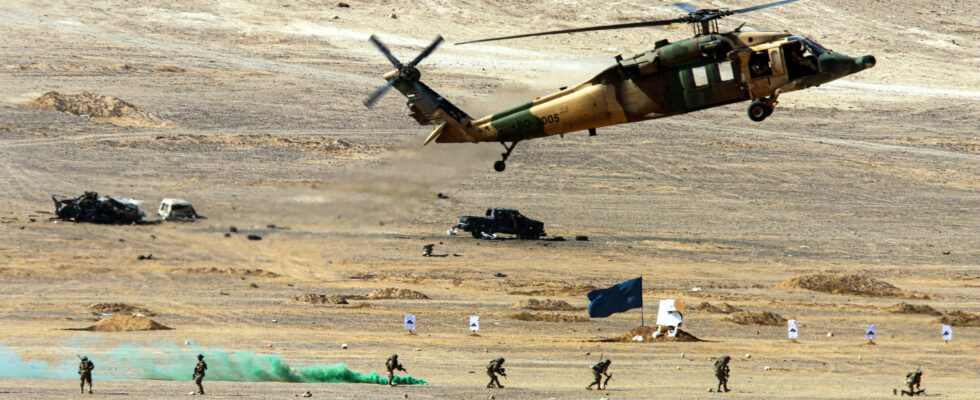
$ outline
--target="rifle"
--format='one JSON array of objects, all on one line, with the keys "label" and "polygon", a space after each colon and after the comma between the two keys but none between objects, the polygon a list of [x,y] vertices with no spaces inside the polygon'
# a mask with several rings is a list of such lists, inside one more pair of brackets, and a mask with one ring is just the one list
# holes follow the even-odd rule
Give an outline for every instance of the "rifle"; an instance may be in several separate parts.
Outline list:
[{"label": "rifle", "polygon": [[603,383],[603,388],[607,388],[608,387],[608,383],[611,379],[612,375],[611,373],[607,374],[606,373],[606,378]]}]

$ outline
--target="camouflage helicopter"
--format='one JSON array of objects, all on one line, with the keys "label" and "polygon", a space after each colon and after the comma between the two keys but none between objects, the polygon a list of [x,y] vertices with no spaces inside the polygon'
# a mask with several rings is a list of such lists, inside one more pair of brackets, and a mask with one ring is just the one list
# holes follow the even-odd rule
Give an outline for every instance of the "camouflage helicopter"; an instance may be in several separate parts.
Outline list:
[{"label": "camouflage helicopter", "polygon": [[505,171],[507,160],[519,141],[586,130],[593,137],[597,128],[667,117],[743,101],[751,100],[747,112],[751,120],[761,122],[773,113],[781,94],[817,86],[873,67],[877,61],[871,55],[852,57],[829,50],[805,36],[774,32],[741,31],[744,24],[730,32],[718,33],[718,19],[791,3],[799,0],[785,0],[767,4],[739,9],[698,9],[687,3],[676,3],[674,7],[688,14],[678,18],[558,30],[476,40],[457,44],[462,44],[570,33],[659,26],[684,23],[693,25],[695,36],[673,43],[663,40],[656,42],[654,48],[628,58],[615,57],[616,63],[589,80],[492,115],[474,119],[420,81],[420,73],[416,66],[439,46],[444,38],[438,37],[411,62],[403,65],[375,35],[369,39],[397,69],[383,75],[386,82],[363,102],[369,109],[393,86],[407,98],[410,115],[422,125],[439,125],[423,143],[499,142],[505,147],[500,160],[493,163],[494,171]]}]

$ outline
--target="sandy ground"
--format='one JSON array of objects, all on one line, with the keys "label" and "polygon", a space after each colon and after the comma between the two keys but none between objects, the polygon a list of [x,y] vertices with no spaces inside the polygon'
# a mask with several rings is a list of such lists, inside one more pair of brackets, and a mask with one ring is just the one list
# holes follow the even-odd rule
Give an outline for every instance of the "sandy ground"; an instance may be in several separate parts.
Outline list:
[{"label": "sandy ground", "polygon": [[[439,33],[452,42],[502,34],[675,16],[668,2],[630,1],[349,1],[351,8],[337,8],[332,1],[221,1],[217,2],[107,1],[81,6],[52,1],[0,3],[0,276],[0,345],[36,360],[71,363],[76,352],[90,355],[100,366],[95,375],[98,395],[164,399],[189,392],[189,382],[100,380],[101,356],[119,345],[155,346],[185,343],[279,355],[293,364],[345,362],[355,370],[378,371],[392,351],[428,387],[209,382],[213,397],[283,398],[311,390],[316,398],[480,398],[489,396],[482,367],[493,357],[507,356],[509,377],[495,398],[884,398],[904,382],[904,373],[922,365],[928,392],[943,398],[980,398],[980,328],[957,327],[951,344],[941,342],[936,316],[888,314],[884,309],[902,301],[980,313],[980,141],[976,135],[980,104],[980,32],[977,1],[875,1],[811,0],[722,22],[805,34],[844,54],[875,54],[878,67],[825,87],[783,96],[777,113],[760,125],[746,119],[743,103],[665,120],[601,129],[598,136],[572,135],[521,143],[502,175],[489,168],[500,150],[493,144],[418,147],[428,130],[407,118],[403,100],[392,95],[368,111],[360,103],[390,67],[365,40],[376,31],[405,61]],[[500,109],[589,77],[611,63],[613,55],[643,50],[659,38],[681,39],[690,32],[680,27],[529,39],[490,45],[444,46],[421,66],[425,82],[474,115]],[[597,343],[590,340],[619,335],[638,324],[639,312],[579,323],[522,322],[508,318],[514,303],[527,298],[554,298],[585,306],[585,285],[603,286],[643,274],[648,320],[662,297],[730,304],[801,320],[800,343],[785,341],[785,327],[740,326],[724,321],[725,314],[688,312],[687,330],[710,342],[666,344]],[[189,198],[208,219],[190,224],[103,226],[50,222],[51,194],[77,195],[86,190],[145,200],[148,213],[162,197]],[[546,223],[550,235],[589,235],[589,242],[482,241],[444,235],[457,214],[479,214],[488,206],[512,206]],[[111,94],[175,124],[171,128],[125,127],[25,106],[49,90]],[[834,295],[775,287],[795,275],[813,272],[863,272],[931,299]],[[143,305],[173,331],[98,333],[62,330],[92,324],[88,304],[106,301]],[[360,294],[385,286],[419,290],[432,299],[351,301],[356,306],[315,306],[287,303],[301,293]],[[75,396],[74,380],[0,379],[1,398],[53,398]],[[713,357],[734,355],[730,394],[711,394]],[[610,391],[583,391],[599,353],[613,358]],[[213,267],[272,271],[280,278],[194,271]],[[403,335],[400,321],[406,312],[419,315],[419,336]],[[481,315],[482,337],[467,336],[466,321],[469,314]],[[353,151],[324,151],[318,141],[348,140]],[[863,332],[866,323],[878,324],[878,346],[865,346]],[[452,257],[421,258],[421,247],[428,242]],[[701,6],[744,6],[756,1],[707,2]],[[162,363],[193,364],[193,360],[163,358]],[[261,234],[263,241],[246,241],[247,233]],[[223,237],[232,225],[240,234]]]}]

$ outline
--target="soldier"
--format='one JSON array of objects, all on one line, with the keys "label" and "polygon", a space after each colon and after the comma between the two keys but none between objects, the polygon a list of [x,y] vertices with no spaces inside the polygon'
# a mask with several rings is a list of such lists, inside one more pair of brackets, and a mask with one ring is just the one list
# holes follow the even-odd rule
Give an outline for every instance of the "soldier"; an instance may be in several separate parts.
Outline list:
[{"label": "soldier", "polygon": [[714,368],[716,377],[719,381],[717,389],[717,392],[721,392],[724,386],[724,392],[729,392],[730,390],[727,385],[728,380],[729,376],[730,370],[728,365],[732,357],[726,355],[715,361]]},{"label": "soldier", "polygon": [[395,386],[394,377],[394,371],[397,370],[408,373],[400,363],[399,363],[397,354],[393,354],[386,362],[386,367],[388,375],[388,386]]},{"label": "soldier", "polygon": [[92,371],[95,367],[93,363],[87,357],[81,357],[81,361],[78,368],[78,373],[80,376],[81,384],[80,382],[81,389],[81,393],[84,394],[85,392],[85,384],[88,383],[89,387],[88,393],[92,395]]},{"label": "soldier", "polygon": [[500,383],[497,376],[498,375],[506,377],[505,369],[503,367],[505,360],[504,358],[497,358],[489,363],[487,367],[487,373],[491,380],[490,381],[487,386],[487,388],[504,388]]},{"label": "soldier", "polygon": [[906,375],[906,383],[909,390],[902,390],[901,393],[902,396],[908,395],[911,396],[921,395],[925,390],[921,389],[921,382],[922,374],[921,370],[917,368],[915,371],[911,372]]},{"label": "soldier", "polygon": [[194,369],[193,378],[198,388],[198,395],[204,395],[205,393],[202,384],[202,382],[205,376],[205,372],[207,369],[207,365],[204,360],[204,356],[200,353],[197,357],[198,361]]},{"label": "soldier", "polygon": [[[611,378],[611,374],[608,374],[607,371],[611,363],[611,360],[607,359],[596,364],[591,367],[594,378],[594,382],[587,386],[588,391],[589,389],[590,391],[593,385],[597,385],[597,390],[602,390],[607,387],[608,379]],[[602,377],[605,376],[607,377],[605,386],[602,382]]]},{"label": "soldier", "polygon": [[434,244],[427,244],[423,246],[423,257],[431,257],[433,254],[434,248]]}]

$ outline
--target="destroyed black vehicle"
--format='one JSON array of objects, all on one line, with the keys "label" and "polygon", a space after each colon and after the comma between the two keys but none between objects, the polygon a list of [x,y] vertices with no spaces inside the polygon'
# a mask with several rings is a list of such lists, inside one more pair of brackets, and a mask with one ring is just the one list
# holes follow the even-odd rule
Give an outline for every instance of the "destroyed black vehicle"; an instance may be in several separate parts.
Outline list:
[{"label": "destroyed black vehicle", "polygon": [[536,240],[546,235],[542,222],[525,217],[515,209],[501,208],[491,208],[486,210],[485,216],[462,216],[458,217],[459,222],[451,227],[448,233],[455,236],[460,230],[470,233],[475,238],[495,239],[497,234],[511,234],[522,240]]},{"label": "destroyed black vehicle", "polygon": [[101,196],[95,192],[86,192],[77,198],[68,198],[61,196],[52,196],[55,206],[55,212],[59,219],[73,221],[106,224],[128,224],[141,222],[145,214],[138,207],[139,202],[132,199],[117,199]]}]

